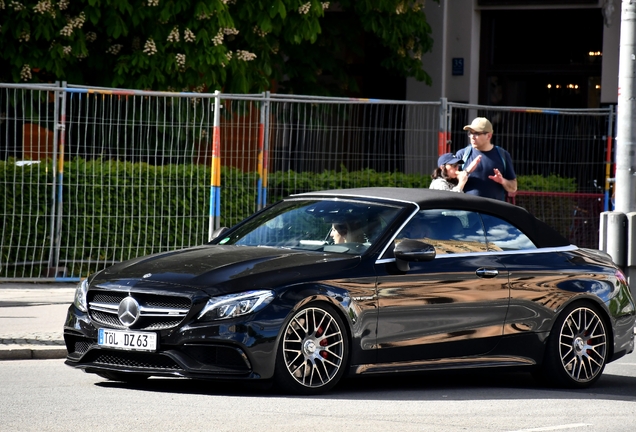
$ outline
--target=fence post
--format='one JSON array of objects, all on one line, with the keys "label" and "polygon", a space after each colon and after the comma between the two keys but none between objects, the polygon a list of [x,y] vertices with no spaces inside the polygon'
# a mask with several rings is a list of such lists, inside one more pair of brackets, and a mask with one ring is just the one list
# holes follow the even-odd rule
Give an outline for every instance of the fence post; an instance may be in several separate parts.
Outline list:
[{"label": "fence post", "polygon": [[440,113],[439,120],[440,120],[438,136],[438,156],[450,152],[448,125],[448,107],[447,98],[442,97],[440,100]]},{"label": "fence post", "polygon": [[258,140],[258,147],[259,151],[258,156],[258,182],[257,189],[257,210],[259,210],[266,206],[267,200],[267,186],[268,164],[268,144],[267,146],[269,123],[269,114],[270,92],[268,91],[263,93],[263,103],[261,104]]},{"label": "fence post", "polygon": [[66,104],[66,95],[65,90],[67,83],[62,81],[61,89],[54,90],[55,94],[54,103],[54,111],[55,131],[53,135],[53,156],[52,160],[53,166],[53,193],[51,236],[52,241],[46,277],[53,277],[56,279],[62,279],[66,278],[67,271],[65,267],[60,267],[59,262],[61,246],[63,210],[63,189],[65,142]]},{"label": "fence post", "polygon": [[[54,111],[53,115],[54,127],[53,139],[52,168],[52,186],[51,197],[52,197],[50,221],[50,234],[51,242],[47,266],[46,275],[40,275],[40,277],[48,277],[48,273],[56,267],[56,239],[57,241],[56,231],[58,223],[56,218],[57,200],[56,194],[57,178],[57,174],[56,167],[58,151],[58,135],[57,131],[59,122],[59,95],[56,88],[54,91]],[[59,87],[59,82],[56,81],[56,86]]]},{"label": "fence post", "polygon": [[209,240],[213,240],[213,234],[216,229],[220,227],[220,206],[221,202],[220,195],[221,172],[220,155],[220,93],[217,89],[214,94],[214,114],[212,147],[211,170],[210,212],[209,225]]},{"label": "fence post", "polygon": [[[57,188],[57,210],[56,214],[57,222],[57,227],[55,235],[55,246],[56,250],[55,259],[55,275],[56,279],[60,277],[59,259],[61,246],[63,210],[63,197],[64,169],[66,126],[66,93],[64,90],[68,84],[64,81],[62,84],[63,90],[59,91],[57,95],[60,99],[60,110],[59,123],[56,128],[59,132],[59,144],[58,167],[57,173],[58,177]],[[67,271],[63,267],[61,277],[65,279]]]},{"label": "fence post", "polygon": [[267,206],[268,194],[268,186],[269,164],[269,142],[270,120],[271,100],[269,90],[266,93],[266,103],[264,130],[264,145],[263,166],[264,174],[263,183],[264,193],[262,203],[263,201],[263,206]]},{"label": "fence post", "polygon": [[610,108],[610,112],[608,116],[608,127],[607,138],[606,159],[605,180],[604,193],[604,211],[606,212],[612,210],[609,205],[611,198],[609,192],[610,188],[610,184],[613,180],[611,174],[612,152],[613,130],[614,107],[613,104]]}]

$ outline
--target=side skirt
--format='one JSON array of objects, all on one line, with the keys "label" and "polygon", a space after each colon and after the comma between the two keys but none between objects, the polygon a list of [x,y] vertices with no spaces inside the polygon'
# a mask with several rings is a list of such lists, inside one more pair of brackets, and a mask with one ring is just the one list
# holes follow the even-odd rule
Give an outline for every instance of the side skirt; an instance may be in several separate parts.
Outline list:
[{"label": "side skirt", "polygon": [[445,359],[414,361],[356,365],[351,367],[351,373],[355,375],[384,373],[389,372],[409,372],[439,370],[465,369],[480,368],[504,367],[535,366],[536,362],[530,358],[507,356],[483,356],[481,357],[472,357]]}]

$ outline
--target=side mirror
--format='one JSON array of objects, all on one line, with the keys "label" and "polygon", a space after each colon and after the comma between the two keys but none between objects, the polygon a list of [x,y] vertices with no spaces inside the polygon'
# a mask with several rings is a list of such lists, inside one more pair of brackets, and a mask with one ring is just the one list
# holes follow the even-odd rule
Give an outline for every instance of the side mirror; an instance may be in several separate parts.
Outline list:
[{"label": "side mirror", "polygon": [[436,254],[435,248],[431,245],[417,240],[406,239],[401,241],[395,246],[394,251],[397,266],[402,271],[409,271],[409,262],[424,262],[433,260],[435,258]]},{"label": "side mirror", "polygon": [[210,240],[210,241],[220,236],[229,230],[229,228],[227,227],[221,227],[217,229],[212,233]]}]

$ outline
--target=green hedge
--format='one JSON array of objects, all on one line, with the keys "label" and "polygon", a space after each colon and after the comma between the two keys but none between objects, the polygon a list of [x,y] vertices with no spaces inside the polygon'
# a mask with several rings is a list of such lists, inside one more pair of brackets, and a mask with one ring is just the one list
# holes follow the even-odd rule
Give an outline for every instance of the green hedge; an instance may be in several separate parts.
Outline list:
[{"label": "green hedge", "polygon": [[[205,242],[208,237],[210,190],[210,167],[193,164],[154,166],[143,163],[76,159],[65,163],[63,176],[54,176],[51,161],[17,167],[15,160],[0,161],[0,187],[3,197],[0,214],[1,233],[0,256],[0,277],[38,277],[47,269],[52,244],[51,227],[54,199],[58,199],[58,188],[53,185],[63,178],[60,240],[61,248],[59,254],[61,261],[79,263],[68,269],[71,276],[84,275],[108,263]],[[245,174],[234,168],[223,168],[221,176],[222,225],[233,225],[255,211],[257,174]],[[37,264],[7,268],[6,264],[22,262]]]},{"label": "green hedge", "polygon": [[563,178],[556,175],[550,175],[546,177],[538,175],[530,175],[526,176],[518,176],[518,191],[525,191],[556,192],[562,192],[575,193],[577,190],[577,186],[576,179],[572,178]]},{"label": "green hedge", "polygon": [[[60,260],[79,263],[68,269],[70,276],[85,275],[112,262],[204,242],[208,235],[210,190],[210,166],[189,164],[156,166],[140,163],[77,159],[65,163],[63,176]],[[44,262],[33,266],[32,272],[41,273],[46,267],[52,243],[50,217],[58,187],[53,187],[60,177],[54,177],[52,161],[17,167],[16,160],[0,161],[0,186],[3,196],[0,213],[1,233],[0,277],[39,277],[40,274],[25,274],[25,267],[7,267],[6,263],[29,262]],[[351,172],[343,170],[318,173],[274,172],[268,178],[268,202],[274,202],[287,195],[309,191],[342,188],[392,186],[427,189],[431,180],[429,174],[380,173],[370,170]],[[223,167],[221,174],[221,226],[232,226],[256,210],[257,173],[243,173],[235,168]],[[556,177],[527,176],[519,178],[519,190],[575,192],[575,180]]]},{"label": "green hedge", "polygon": [[343,166],[340,171],[327,171],[320,173],[313,173],[309,172],[297,173],[293,171],[269,173],[268,183],[270,202],[273,202],[283,197],[293,194],[319,190],[340,189],[363,187],[395,187],[418,188],[428,188],[431,181],[430,175],[377,172],[371,169],[349,172]]},{"label": "green hedge", "polygon": [[[280,198],[296,193],[320,190],[353,188],[358,187],[395,187],[418,188],[428,188],[431,182],[431,176],[426,174],[380,173],[369,169],[360,171],[348,172],[344,167],[339,171],[326,171],[322,173],[297,173],[293,171],[271,173],[269,177],[269,193],[272,198]],[[518,191],[568,192],[573,193],[577,191],[576,179],[568,178],[562,178],[556,175],[546,177],[536,175],[520,176],[518,180]]]}]

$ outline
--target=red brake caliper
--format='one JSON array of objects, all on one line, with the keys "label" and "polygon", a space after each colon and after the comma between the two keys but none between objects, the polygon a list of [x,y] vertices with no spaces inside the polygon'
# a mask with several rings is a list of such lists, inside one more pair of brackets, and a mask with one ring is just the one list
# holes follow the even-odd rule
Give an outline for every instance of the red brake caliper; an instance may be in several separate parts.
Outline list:
[{"label": "red brake caliper", "polygon": [[[322,335],[324,331],[322,327],[319,327],[316,332],[317,337]],[[328,343],[327,339],[322,339],[320,342],[320,346],[324,346],[323,347],[328,345]],[[327,360],[328,354],[326,351],[322,350],[321,352],[320,350],[320,355]]]}]

